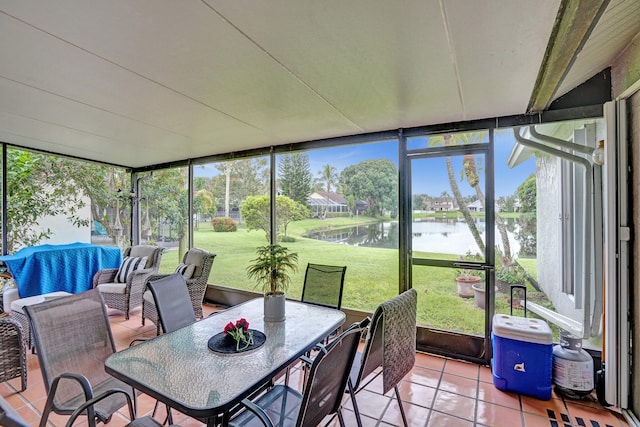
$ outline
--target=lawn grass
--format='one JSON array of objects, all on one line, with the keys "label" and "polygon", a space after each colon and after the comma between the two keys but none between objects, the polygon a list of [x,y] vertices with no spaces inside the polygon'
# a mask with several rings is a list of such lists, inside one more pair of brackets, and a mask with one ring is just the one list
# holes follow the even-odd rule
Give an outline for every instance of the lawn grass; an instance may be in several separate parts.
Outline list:
[{"label": "lawn grass", "polygon": [[[291,223],[287,231],[288,236],[294,237],[296,241],[281,243],[299,254],[299,270],[292,276],[292,284],[287,293],[291,298],[300,298],[307,262],[347,266],[342,306],[371,312],[382,302],[398,294],[399,284],[398,249],[358,247],[305,238],[303,234],[320,228],[331,229],[378,222],[374,218],[363,217],[341,218],[323,220],[309,219]],[[413,266],[413,286],[418,292],[418,324],[427,326],[478,335],[484,335],[484,310],[477,307],[474,298],[462,298],[458,296],[455,269],[425,266]],[[247,276],[246,267],[255,257],[255,247],[268,244],[263,231],[249,231],[241,227],[235,232],[221,233],[213,231],[209,223],[201,223],[194,233],[194,246],[210,251],[216,254],[209,282],[248,290],[261,291]],[[160,270],[164,273],[173,272],[178,262],[177,249],[169,249],[163,257]],[[496,298],[496,312],[508,312],[508,302],[503,298]],[[448,258],[441,254],[437,254],[438,259]]]}]

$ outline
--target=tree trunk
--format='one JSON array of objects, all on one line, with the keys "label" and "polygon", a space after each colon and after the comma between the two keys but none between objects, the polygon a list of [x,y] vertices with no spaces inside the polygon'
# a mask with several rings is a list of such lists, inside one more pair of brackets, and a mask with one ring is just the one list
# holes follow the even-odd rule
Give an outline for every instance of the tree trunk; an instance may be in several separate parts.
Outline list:
[{"label": "tree trunk", "polygon": [[225,176],[226,180],[225,187],[225,200],[224,213],[225,217],[230,217],[230,212],[229,208],[230,202],[230,190],[231,176],[231,172],[232,168],[231,163],[228,163],[225,167]]},{"label": "tree trunk", "polygon": [[[468,182],[475,190],[478,199],[486,213],[486,207],[485,198],[481,188],[480,189],[479,182],[480,182],[475,164],[475,159],[473,155],[465,155],[463,162],[464,172]],[[495,218],[496,225],[500,234],[504,250],[504,257],[511,262],[511,251],[506,226],[502,218],[496,213]]]},{"label": "tree trunk", "polygon": [[460,210],[479,249],[483,256],[485,255],[485,246],[480,233],[476,225],[474,220],[465,204],[456,181],[451,160],[450,157],[446,157],[446,164],[452,192]]}]

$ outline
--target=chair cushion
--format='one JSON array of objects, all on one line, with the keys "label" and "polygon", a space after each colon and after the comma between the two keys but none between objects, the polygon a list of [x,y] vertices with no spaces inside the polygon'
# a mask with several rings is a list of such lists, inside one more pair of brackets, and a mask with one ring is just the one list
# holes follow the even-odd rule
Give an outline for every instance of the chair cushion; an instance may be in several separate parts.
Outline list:
[{"label": "chair cushion", "polygon": [[126,283],[104,283],[99,285],[98,284],[97,288],[100,292],[104,293],[119,294],[125,294],[126,287]]},{"label": "chair cushion", "polygon": [[185,264],[191,264],[195,265],[195,269],[193,273],[192,277],[200,277],[203,263],[203,260],[205,253],[203,250],[196,248],[191,248],[186,254],[184,261]]},{"label": "chair cushion", "polygon": [[115,280],[116,283],[126,283],[129,276],[133,271],[140,270],[144,269],[146,265],[147,261],[147,257],[125,257],[116,275]]},{"label": "chair cushion", "polygon": [[179,264],[175,271],[175,273],[179,273],[183,276],[185,280],[192,278],[193,274],[195,270],[196,266],[195,264],[186,264],[182,263],[180,264]]},{"label": "chair cushion", "polygon": [[143,299],[146,301],[155,305],[155,300],[150,290],[146,290],[143,294]]},{"label": "chair cushion", "polygon": [[24,314],[24,307],[30,305],[40,303],[53,298],[67,296],[72,294],[64,291],[57,291],[51,293],[18,299],[11,302],[11,311],[15,311]]}]

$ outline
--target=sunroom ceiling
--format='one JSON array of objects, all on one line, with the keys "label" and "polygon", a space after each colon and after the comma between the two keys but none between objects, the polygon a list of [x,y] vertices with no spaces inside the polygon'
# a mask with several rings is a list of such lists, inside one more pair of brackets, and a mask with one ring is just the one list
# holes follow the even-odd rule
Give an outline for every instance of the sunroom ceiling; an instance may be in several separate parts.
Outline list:
[{"label": "sunroom ceiling", "polygon": [[403,2],[360,0],[262,0],[177,0],[60,0],[53,2],[26,0],[0,2],[0,141],[43,150],[132,167],[138,167],[274,145],[385,130],[525,113],[558,11],[560,0],[428,0]]}]

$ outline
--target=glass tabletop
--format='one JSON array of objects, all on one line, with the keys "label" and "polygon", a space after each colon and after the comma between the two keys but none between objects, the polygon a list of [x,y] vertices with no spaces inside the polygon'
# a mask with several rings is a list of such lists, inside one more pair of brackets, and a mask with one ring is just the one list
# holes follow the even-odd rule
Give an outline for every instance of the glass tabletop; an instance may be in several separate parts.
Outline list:
[{"label": "glass tabletop", "polygon": [[[189,415],[199,417],[212,417],[229,409],[263,384],[345,322],[345,314],[338,310],[292,301],[286,302],[286,320],[282,322],[267,323],[263,322],[263,298],[258,298],[218,313],[177,331],[154,338],[110,356],[105,363],[107,372],[146,393]],[[214,335],[222,331],[225,325],[245,317],[251,328],[265,333],[266,341],[264,345],[247,353],[227,354],[216,353],[208,348],[208,340]]]}]

